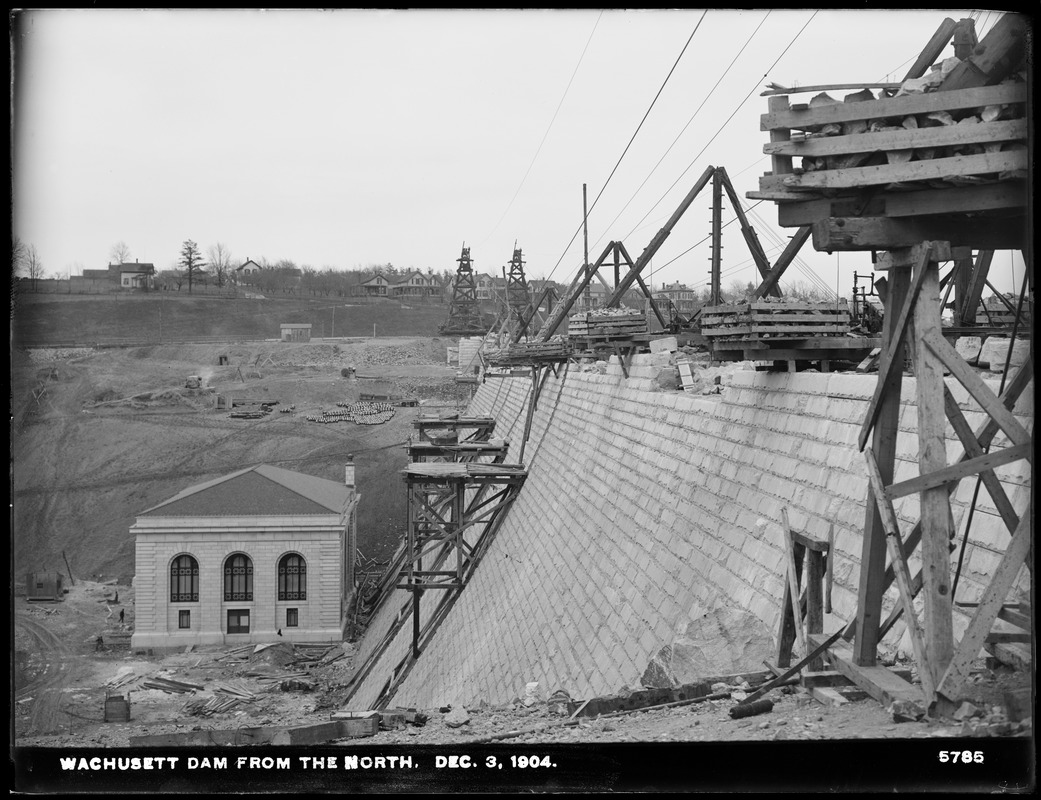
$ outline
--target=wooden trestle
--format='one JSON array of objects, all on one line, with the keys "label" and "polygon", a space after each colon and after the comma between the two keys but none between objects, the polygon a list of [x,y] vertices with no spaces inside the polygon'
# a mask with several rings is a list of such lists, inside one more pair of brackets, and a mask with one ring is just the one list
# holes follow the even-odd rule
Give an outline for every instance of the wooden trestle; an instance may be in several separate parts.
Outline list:
[{"label": "wooden trestle", "polygon": [[[990,634],[994,619],[1011,617],[1007,597],[1024,563],[1032,565],[1032,507],[1015,509],[994,471],[999,466],[1032,457],[1033,436],[1012,414],[1015,403],[1033,379],[1033,364],[1028,359],[998,396],[957,353],[941,327],[940,263],[949,262],[959,324],[971,326],[991,262],[989,250],[1021,249],[1026,263],[1023,292],[1031,285],[1033,268],[1027,192],[1033,166],[1025,128],[1029,114],[1029,84],[1002,80],[1019,70],[1033,71],[1024,54],[1028,27],[1022,15],[1005,14],[974,50],[955,54],[961,61],[933,93],[848,97],[842,102],[789,105],[788,97],[772,96],[761,129],[769,131],[772,168],[749,197],[777,201],[781,226],[798,227],[799,238],[812,233],[814,249],[825,251],[878,251],[875,268],[888,274],[878,285],[885,307],[878,380],[858,441],[865,454],[868,482],[857,613],[838,638],[807,634],[805,649],[825,648],[832,666],[886,705],[897,703],[904,712],[951,714],[972,664],[987,642],[1023,641],[1024,634]],[[985,486],[1009,535],[1002,558],[977,602],[957,604],[974,611],[960,642],[954,637],[952,563],[955,529],[949,500],[959,481],[974,475]],[[909,356],[915,377],[920,476],[893,482],[904,367]],[[901,616],[909,632],[921,682],[920,689],[876,664],[878,643]],[[957,27],[972,28],[971,18],[957,23],[947,19],[904,79],[920,78],[941,53]],[[973,431],[943,378],[946,370],[964,388],[988,418]],[[933,113],[960,121],[998,104],[1011,119],[983,116],[979,124],[906,129]],[[909,532],[901,532],[893,502],[912,493],[919,497],[920,519]],[[883,596],[895,581],[900,598],[895,610],[883,620]],[[948,462],[946,442],[947,422],[962,446],[962,455]],[[1032,620],[1020,604],[1014,604],[1017,624],[1029,631]],[[907,559],[920,547],[921,568],[912,576]],[[873,120],[890,120],[878,133],[867,129]],[[841,136],[818,135],[828,124]],[[913,603],[922,594],[922,616]],[[793,157],[803,159],[801,171],[793,166]]]},{"label": "wooden trestle", "polygon": [[[408,528],[400,559],[395,560],[396,588],[411,592],[411,598],[403,604],[387,632],[355,674],[348,688],[351,696],[412,618],[411,646],[393,668],[373,707],[385,708],[471,578],[528,474],[522,465],[504,464],[505,446],[477,443],[441,445],[423,441],[409,445],[410,457],[424,459],[411,462],[402,472],[407,486],[409,517]],[[422,595],[429,590],[440,594],[429,609],[421,609]]]},{"label": "wooden trestle", "polygon": [[[464,430],[472,431],[461,441],[474,442],[488,441],[494,431],[495,425],[495,418],[485,417],[468,417],[455,414],[447,416],[423,416],[417,419],[413,423],[420,441],[433,441],[437,444],[447,444],[446,439],[451,439],[453,444],[459,442],[459,431]],[[431,431],[448,431],[448,436],[432,436]]]}]

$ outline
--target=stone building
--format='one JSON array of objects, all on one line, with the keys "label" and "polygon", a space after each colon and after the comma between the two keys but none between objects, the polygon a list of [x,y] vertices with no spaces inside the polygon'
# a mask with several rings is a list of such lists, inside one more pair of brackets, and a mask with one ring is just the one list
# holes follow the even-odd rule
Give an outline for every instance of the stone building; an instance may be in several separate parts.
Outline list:
[{"label": "stone building", "polygon": [[355,491],[353,463],[347,463],[344,484],[267,465],[253,467],[186,489],[168,500],[140,513],[130,530],[136,541],[136,591],[135,632],[130,643],[133,649],[171,649],[193,644],[242,644],[273,641],[330,642],[342,640],[355,587],[356,515],[358,496]]}]

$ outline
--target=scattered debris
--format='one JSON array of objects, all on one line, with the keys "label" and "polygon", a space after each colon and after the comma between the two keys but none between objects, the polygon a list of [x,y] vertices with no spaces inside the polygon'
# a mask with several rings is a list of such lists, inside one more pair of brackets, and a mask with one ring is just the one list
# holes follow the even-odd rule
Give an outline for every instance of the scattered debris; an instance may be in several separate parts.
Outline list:
[{"label": "scattered debris", "polygon": [[464,708],[457,708],[448,712],[443,719],[445,725],[450,728],[458,728],[470,722],[470,716]]}]

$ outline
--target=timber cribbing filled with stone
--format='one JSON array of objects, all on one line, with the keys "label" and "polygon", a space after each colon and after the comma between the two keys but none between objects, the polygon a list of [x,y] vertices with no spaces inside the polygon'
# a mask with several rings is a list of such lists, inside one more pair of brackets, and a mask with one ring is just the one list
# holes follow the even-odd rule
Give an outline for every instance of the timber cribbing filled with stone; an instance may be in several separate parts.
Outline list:
[{"label": "timber cribbing filled with stone", "polygon": [[[825,541],[833,522],[835,549],[833,613],[825,616],[825,632],[834,630],[855,616],[867,481],[858,436],[877,378],[869,375],[736,371],[721,395],[703,396],[654,389],[656,354],[635,356],[626,380],[615,357],[604,375],[572,366],[549,376],[539,396],[524,454],[528,477],[478,569],[392,702],[413,707],[507,702],[524,694],[526,682],[538,681],[547,694],[561,687],[577,698],[596,697],[641,684],[652,660],[693,622],[719,609],[747,613],[776,633],[785,579],[781,511],[786,509],[793,528]],[[1009,538],[984,486],[980,491],[956,601],[976,601],[1003,552]],[[509,377],[481,384],[467,413],[496,418],[496,434],[510,441],[509,462],[519,459],[532,381]],[[895,481],[919,474],[914,380],[905,378]],[[997,469],[1015,509],[1023,510],[1030,495],[1030,462],[1022,461]],[[395,662],[383,658],[359,687],[350,707],[360,709],[377,697]],[[956,532],[960,542],[976,481],[963,480],[951,498]],[[978,426],[985,416],[958,383],[948,384],[971,425]],[[916,494],[896,501],[897,512],[905,533],[919,518]],[[1029,387],[1016,406],[1016,417],[1032,429],[1033,390]],[[959,457],[961,449],[948,431],[948,460]],[[957,636],[968,622],[961,609],[954,612]],[[904,630],[899,624],[885,641],[897,643]],[[360,643],[364,653],[385,621]],[[886,595],[885,613],[894,606],[896,589]],[[739,669],[762,669],[759,662]]]}]

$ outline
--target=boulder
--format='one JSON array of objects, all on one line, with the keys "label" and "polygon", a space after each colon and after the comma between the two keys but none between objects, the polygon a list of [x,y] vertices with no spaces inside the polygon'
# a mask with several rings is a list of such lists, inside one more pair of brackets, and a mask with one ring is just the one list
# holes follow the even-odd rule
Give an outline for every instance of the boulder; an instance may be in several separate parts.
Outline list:
[{"label": "boulder", "polygon": [[764,659],[775,658],[773,636],[763,621],[748,612],[735,608],[720,608],[708,612],[687,623],[681,633],[671,642],[662,647],[650,661],[642,679],[644,686],[665,687],[697,682],[706,676],[735,674],[760,665]]}]

